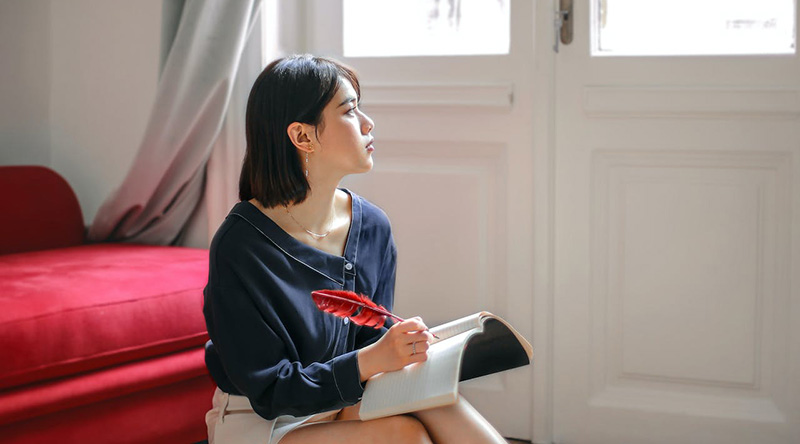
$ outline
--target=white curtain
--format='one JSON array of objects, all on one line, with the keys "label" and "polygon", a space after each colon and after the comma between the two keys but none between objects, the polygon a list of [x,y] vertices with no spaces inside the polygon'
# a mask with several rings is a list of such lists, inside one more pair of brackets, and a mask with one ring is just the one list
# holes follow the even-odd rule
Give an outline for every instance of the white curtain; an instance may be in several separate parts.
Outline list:
[{"label": "white curtain", "polygon": [[[234,196],[238,174],[244,142],[244,99],[241,90],[248,89],[261,68],[260,43],[246,44],[253,40],[259,41],[260,32],[252,32],[259,24],[260,0],[190,0],[185,3],[176,35],[160,78],[156,99],[137,157],[122,184],[102,205],[89,230],[89,239],[96,241],[124,241],[153,244],[175,244],[179,241],[200,246],[208,245],[208,234],[216,229],[222,207],[230,207],[230,196]],[[200,232],[205,232],[205,240],[201,242]]]},{"label": "white curtain", "polygon": [[[181,245],[202,248],[207,248],[211,239],[233,205],[239,201],[238,194],[239,177],[246,147],[245,128],[245,112],[250,89],[263,68],[262,19],[257,19],[253,25],[241,57],[228,108],[221,130],[213,147],[206,169],[206,178],[204,195],[196,210],[192,215],[177,243]],[[261,14],[267,13],[262,5]]]}]

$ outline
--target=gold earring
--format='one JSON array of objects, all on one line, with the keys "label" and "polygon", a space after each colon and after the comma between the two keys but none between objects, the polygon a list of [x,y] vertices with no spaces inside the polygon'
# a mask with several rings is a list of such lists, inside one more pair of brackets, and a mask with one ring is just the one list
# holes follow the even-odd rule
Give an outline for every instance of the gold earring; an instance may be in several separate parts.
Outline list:
[{"label": "gold earring", "polygon": [[[309,171],[308,172],[309,159],[309,155],[310,151],[306,151],[305,164],[305,176],[308,177]],[[313,148],[313,144],[309,144],[309,149],[311,149]]]}]

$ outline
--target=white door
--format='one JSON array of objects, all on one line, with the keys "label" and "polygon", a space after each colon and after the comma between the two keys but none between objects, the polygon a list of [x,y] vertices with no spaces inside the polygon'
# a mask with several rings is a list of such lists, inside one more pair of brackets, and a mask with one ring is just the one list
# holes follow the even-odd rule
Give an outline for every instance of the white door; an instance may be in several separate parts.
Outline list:
[{"label": "white door", "polygon": [[[531,128],[533,52],[532,30],[533,3],[527,0],[510,2],[510,54],[470,56],[343,57],[343,14],[341,1],[309,0],[305,13],[308,19],[299,25],[307,31],[307,51],[332,56],[354,66],[362,77],[362,107],[376,122],[373,172],[349,178],[344,185],[383,207],[391,219],[399,254],[395,309],[400,316],[421,315],[429,325],[435,325],[485,309],[510,321],[525,337],[532,339],[532,203],[531,196],[532,132]],[[531,439],[532,366],[464,383],[462,394],[507,437]],[[401,8],[389,19],[377,15],[347,23],[347,27],[379,26],[373,36],[393,32],[394,21],[416,20],[405,16],[422,5],[433,18],[453,22],[460,13],[461,27],[475,26],[472,7],[494,8],[509,4],[509,0],[473,1],[399,0],[361,3],[364,8],[378,3]]]},{"label": "white door", "polygon": [[[775,2],[653,1],[593,0],[598,6],[591,10],[589,0],[575,0],[573,44],[560,46],[559,53],[542,59],[554,71],[554,138],[547,150],[536,151],[551,165],[543,171],[551,177],[553,293],[539,306],[553,306],[553,324],[551,433],[543,439],[561,443],[726,443],[800,443],[800,133],[800,62],[797,55],[591,56],[590,18],[596,17],[602,27],[618,22],[621,8],[639,8],[634,15],[660,14],[661,22],[634,24],[626,34],[608,34],[604,44],[659,50],[644,38],[649,26],[676,39],[688,33],[701,8],[711,3],[728,10],[725,23],[707,21],[700,38],[689,42],[689,49],[704,50],[716,31],[781,28],[796,12],[780,17],[742,15],[736,4],[769,4]],[[538,54],[553,44],[543,39],[553,31],[539,31]],[[552,15],[553,4],[547,0],[536,5],[542,15]]]}]

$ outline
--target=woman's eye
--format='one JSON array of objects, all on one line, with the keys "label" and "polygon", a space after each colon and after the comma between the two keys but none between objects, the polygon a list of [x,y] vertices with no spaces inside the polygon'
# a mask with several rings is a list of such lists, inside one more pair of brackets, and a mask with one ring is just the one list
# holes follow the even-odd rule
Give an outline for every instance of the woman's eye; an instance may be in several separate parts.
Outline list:
[{"label": "woman's eye", "polygon": [[347,112],[347,114],[354,114],[356,108],[354,107],[350,108]]}]

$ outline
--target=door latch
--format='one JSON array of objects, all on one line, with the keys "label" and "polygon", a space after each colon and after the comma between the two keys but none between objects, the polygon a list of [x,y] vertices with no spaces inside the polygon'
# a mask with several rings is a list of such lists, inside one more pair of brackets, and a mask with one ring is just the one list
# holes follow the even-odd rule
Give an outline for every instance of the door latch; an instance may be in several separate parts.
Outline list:
[{"label": "door latch", "polygon": [[554,45],[553,49],[557,54],[559,51],[559,44],[562,43],[565,45],[571,44],[573,37],[573,0],[558,0],[558,9],[555,13],[554,29],[555,33]]}]

